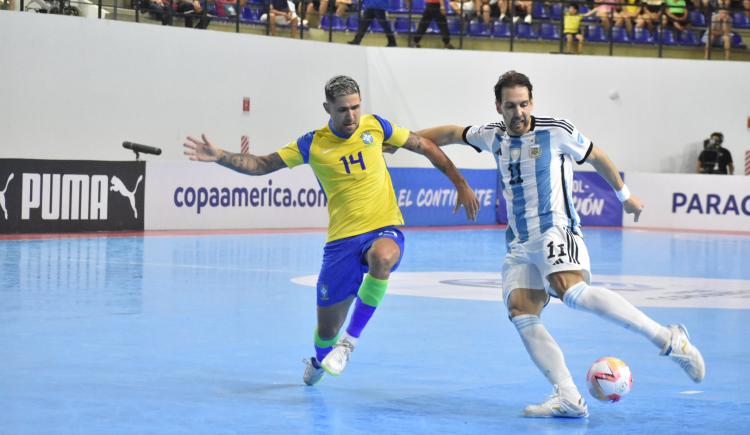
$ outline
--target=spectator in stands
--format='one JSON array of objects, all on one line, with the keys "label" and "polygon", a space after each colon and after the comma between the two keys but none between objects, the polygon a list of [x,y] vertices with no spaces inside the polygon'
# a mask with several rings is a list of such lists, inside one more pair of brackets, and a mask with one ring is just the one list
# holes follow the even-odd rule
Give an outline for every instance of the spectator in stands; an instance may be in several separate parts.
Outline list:
[{"label": "spectator in stands", "polygon": [[[609,35],[609,31],[613,21],[615,18],[615,4],[611,4],[618,0],[595,0],[595,4],[597,4],[592,10],[593,14],[597,16],[600,21],[605,34]],[[588,16],[593,15],[590,13],[588,13],[583,16]]]},{"label": "spectator in stands", "polygon": [[663,0],[645,0],[640,16],[636,20],[636,28],[639,29],[646,27],[649,31],[653,32],[655,25],[660,22],[663,3]]},{"label": "spectator in stands", "polygon": [[584,16],[584,15],[579,14],[579,8],[577,3],[570,3],[566,12],[563,18],[564,35],[566,42],[566,53],[573,53],[573,43],[574,39],[577,40],[577,53],[581,54],[583,50],[584,38],[581,29],[581,22]]},{"label": "spectator in stands", "polygon": [[705,14],[715,11],[719,9],[724,8],[731,9],[730,6],[731,0],[693,0],[693,4],[695,9],[699,10]]},{"label": "spectator in stands", "polygon": [[497,19],[501,21],[505,20],[507,15],[507,10],[503,12],[501,9],[502,5],[501,5],[499,0],[489,0],[488,3],[490,10],[490,15],[491,19]]},{"label": "spectator in stands", "polygon": [[525,23],[530,24],[532,23],[532,0],[499,0],[501,15],[503,10],[512,12],[513,19],[513,23],[516,23],[523,15]]},{"label": "spectator in stands", "polygon": [[[303,12],[301,8],[305,7],[305,12],[304,17],[306,21],[312,19],[320,28],[320,17],[321,17],[331,12],[330,7],[331,3],[327,0],[312,0],[308,2],[300,1],[298,9],[301,16]],[[335,2],[336,8],[334,14],[343,20],[345,20],[348,8],[351,3],[342,3],[338,1]]]},{"label": "spectator in stands", "polygon": [[729,12],[725,7],[712,14],[710,25],[704,34],[702,40],[705,44],[705,50],[704,55],[707,60],[709,57],[710,49],[713,44],[719,43],[723,44],[725,60],[729,60],[731,53],[732,22],[732,18]]},{"label": "spectator in stands", "polygon": [[335,0],[335,14],[343,19],[345,18],[352,4],[352,0]]},{"label": "spectator in stands", "polygon": [[617,10],[618,14],[615,19],[615,27],[625,27],[628,34],[632,36],[633,26],[637,18],[641,13],[642,7],[640,4],[640,0],[625,0],[624,5]]},{"label": "spectator in stands", "polygon": [[[743,3],[744,12],[745,16],[749,19],[750,19],[750,0],[743,0],[742,5]],[[12,0],[11,3],[12,5]]]},{"label": "spectator in stands", "polygon": [[292,2],[287,0],[271,0],[270,7],[270,14],[269,29],[272,36],[276,36],[276,25],[290,25],[290,34],[292,38],[297,38],[298,18],[295,12],[294,6]]},{"label": "spectator in stands", "polygon": [[[449,5],[454,12],[459,16],[463,15],[466,19],[470,19],[475,15],[480,17],[486,25],[491,25],[491,10],[488,0],[468,0],[466,1],[450,0]],[[506,3],[506,9],[507,7],[507,1]]]},{"label": "spectator in stands", "polygon": [[237,6],[238,0],[216,0],[216,11],[220,17],[229,18],[233,18],[237,16]]},{"label": "spectator in stands", "polygon": [[[328,13],[329,7],[329,0],[313,0],[306,3],[304,17],[308,20],[310,20],[311,16],[315,17],[319,19],[319,17]],[[299,14],[302,15],[302,8],[305,4],[304,2],[300,2]],[[319,24],[319,21],[315,22]]]},{"label": "spectator in stands", "polygon": [[662,16],[662,27],[673,27],[676,31],[681,32],[686,29],[688,22],[688,12],[685,0],[665,0],[666,7],[664,13]]},{"label": "spectator in stands", "polygon": [[445,4],[443,0],[426,0],[425,9],[418,26],[414,39],[413,46],[419,48],[420,41],[429,26],[433,20],[436,21],[441,33],[444,48],[449,49],[455,49],[450,42],[450,36],[447,25]]},{"label": "spectator in stands", "polygon": [[380,23],[385,32],[386,37],[388,41],[387,47],[393,47],[397,46],[394,34],[389,22],[386,17],[386,10],[388,6],[388,0],[364,0],[363,3],[364,10],[361,17],[357,33],[352,41],[349,41],[349,44],[356,45],[360,44],[367,30],[375,18]]},{"label": "spectator in stands", "polygon": [[730,151],[722,147],[723,139],[723,134],[719,132],[714,132],[708,140],[704,141],[704,149],[699,155],[696,167],[697,173],[712,174],[734,175],[734,167],[732,157]]},{"label": "spectator in stands", "polygon": [[[210,22],[210,18],[207,13],[207,11],[203,8],[198,0],[179,0],[177,7],[177,12],[184,14],[185,23],[185,27],[194,27],[198,29],[206,29]],[[198,23],[194,26],[193,25],[195,16],[199,17]]]},{"label": "spectator in stands", "polygon": [[172,10],[168,0],[141,0],[140,7],[141,11],[147,12],[155,19],[162,21],[162,25],[171,25],[173,19]]}]

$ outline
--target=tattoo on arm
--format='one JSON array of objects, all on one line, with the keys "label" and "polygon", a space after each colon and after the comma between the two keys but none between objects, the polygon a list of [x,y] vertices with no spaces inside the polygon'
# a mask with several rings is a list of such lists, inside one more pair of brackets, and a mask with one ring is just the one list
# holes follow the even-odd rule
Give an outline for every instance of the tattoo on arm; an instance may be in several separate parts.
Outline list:
[{"label": "tattoo on arm", "polygon": [[249,154],[228,153],[224,152],[219,158],[218,163],[222,165],[238,172],[250,175],[264,175],[278,170],[287,166],[278,153],[274,153],[264,156],[257,156]]},{"label": "tattoo on arm", "polygon": [[424,154],[422,141],[420,136],[416,135],[414,132],[410,132],[407,142],[402,147],[409,150],[420,154]]}]

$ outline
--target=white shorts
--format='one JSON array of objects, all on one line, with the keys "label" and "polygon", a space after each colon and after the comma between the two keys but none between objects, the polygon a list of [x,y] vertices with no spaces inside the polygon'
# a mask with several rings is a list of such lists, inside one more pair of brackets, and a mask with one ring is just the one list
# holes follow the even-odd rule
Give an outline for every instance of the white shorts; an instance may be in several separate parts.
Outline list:
[{"label": "white shorts", "polygon": [[505,258],[502,271],[503,299],[507,307],[509,297],[512,291],[519,288],[532,289],[545,289],[549,295],[557,297],[556,292],[550,286],[546,276],[558,272],[579,270],[583,272],[584,279],[589,285],[591,281],[590,261],[587,249],[582,237],[563,227],[553,227],[543,233],[541,238],[520,243],[512,243]]}]

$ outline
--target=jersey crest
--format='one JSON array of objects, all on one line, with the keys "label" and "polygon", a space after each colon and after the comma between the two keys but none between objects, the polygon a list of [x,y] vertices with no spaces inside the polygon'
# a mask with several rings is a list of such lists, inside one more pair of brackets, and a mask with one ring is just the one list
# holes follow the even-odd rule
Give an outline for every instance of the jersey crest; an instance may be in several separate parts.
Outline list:
[{"label": "jersey crest", "polygon": [[368,131],[366,131],[362,133],[360,137],[365,144],[368,145],[372,144],[374,139],[373,138],[372,134]]}]

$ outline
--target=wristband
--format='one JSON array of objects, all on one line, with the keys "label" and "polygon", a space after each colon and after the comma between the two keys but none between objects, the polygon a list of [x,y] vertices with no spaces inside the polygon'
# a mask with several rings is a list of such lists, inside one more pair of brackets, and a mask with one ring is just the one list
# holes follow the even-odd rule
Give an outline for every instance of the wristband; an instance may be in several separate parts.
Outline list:
[{"label": "wristband", "polygon": [[620,202],[624,202],[626,201],[630,198],[631,194],[627,186],[628,185],[623,184],[622,188],[618,191],[615,192],[616,195]]}]

